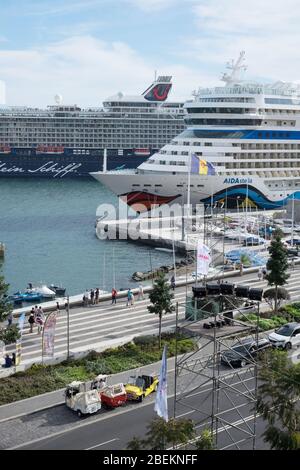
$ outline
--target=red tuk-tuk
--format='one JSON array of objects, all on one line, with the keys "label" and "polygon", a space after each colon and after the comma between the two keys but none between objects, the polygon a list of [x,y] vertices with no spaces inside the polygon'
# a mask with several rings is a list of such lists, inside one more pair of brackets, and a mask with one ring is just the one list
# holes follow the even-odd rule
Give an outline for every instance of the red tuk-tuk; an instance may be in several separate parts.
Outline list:
[{"label": "red tuk-tuk", "polygon": [[97,390],[99,395],[101,399],[102,406],[108,408],[113,408],[124,405],[127,400],[127,394],[123,383],[116,384],[112,385],[107,385],[107,375],[98,375],[91,384],[91,388]]}]

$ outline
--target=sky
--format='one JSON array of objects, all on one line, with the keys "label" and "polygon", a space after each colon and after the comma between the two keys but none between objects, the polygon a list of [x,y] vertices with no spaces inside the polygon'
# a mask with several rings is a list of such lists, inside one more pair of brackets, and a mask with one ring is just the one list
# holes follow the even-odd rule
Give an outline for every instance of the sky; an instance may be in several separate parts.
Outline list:
[{"label": "sky", "polygon": [[228,61],[237,58],[241,50],[245,50],[247,68],[246,77],[250,80],[273,81],[300,81],[300,0],[252,0],[248,3],[237,0],[0,0],[0,79],[6,83],[6,104],[43,107],[54,103],[54,95],[62,94],[64,104],[76,104],[80,106],[100,106],[104,99],[120,91],[126,94],[140,94],[151,84],[155,73],[173,76],[173,88],[170,100],[185,100],[190,98],[192,91],[200,86],[213,86],[221,84],[220,78]]}]

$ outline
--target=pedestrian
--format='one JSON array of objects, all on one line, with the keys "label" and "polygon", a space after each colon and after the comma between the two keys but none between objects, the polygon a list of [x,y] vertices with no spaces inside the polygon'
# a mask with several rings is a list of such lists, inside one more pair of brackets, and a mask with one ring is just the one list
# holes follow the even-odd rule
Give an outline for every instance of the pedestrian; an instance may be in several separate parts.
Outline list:
[{"label": "pedestrian", "polygon": [[44,322],[44,315],[43,311],[41,307],[38,308],[38,313],[37,313],[35,321],[36,321],[38,328],[38,335],[41,334]]},{"label": "pedestrian", "polygon": [[12,365],[15,366],[16,364],[16,355],[13,351],[12,356]]},{"label": "pedestrian", "polygon": [[6,368],[8,368],[12,366],[12,360],[9,354],[6,354],[5,357],[5,364],[1,366],[3,367]]},{"label": "pedestrian", "polygon": [[264,268],[262,269],[263,279],[265,279],[267,274],[267,270]]},{"label": "pedestrian", "polygon": [[10,327],[12,325],[13,319],[13,314],[11,313],[10,312],[7,318],[8,323],[8,327]]},{"label": "pedestrian", "polygon": [[259,269],[258,272],[258,277],[259,281],[261,281],[263,277],[263,274],[261,269]]},{"label": "pedestrian", "polygon": [[61,310],[60,309],[59,302],[56,302],[57,311]]},{"label": "pedestrian", "polygon": [[295,261],[293,257],[291,261],[291,267],[293,271],[295,268]]},{"label": "pedestrian", "polygon": [[143,286],[141,283],[139,286],[138,296],[138,300],[144,300],[144,295]]},{"label": "pedestrian", "polygon": [[95,293],[93,289],[91,289],[90,294],[90,300],[92,305],[94,305]]},{"label": "pedestrian", "polygon": [[171,278],[170,282],[171,286],[172,289],[175,290],[175,284],[176,286],[175,281],[175,279],[174,274]]},{"label": "pedestrian", "polygon": [[37,304],[34,308],[34,315],[36,316],[38,313],[38,308]]},{"label": "pedestrian", "polygon": [[96,288],[95,293],[95,304],[98,304],[99,302],[99,293],[100,295],[99,290],[99,288]]},{"label": "pedestrian", "polygon": [[28,322],[30,326],[30,333],[33,333],[33,326],[35,322],[35,320],[34,309],[32,309],[29,316],[28,321]]},{"label": "pedestrian", "polygon": [[127,306],[129,306],[129,304],[132,305],[134,304],[134,301],[133,294],[130,288],[129,287],[127,294]]},{"label": "pedestrian", "polygon": [[116,304],[117,291],[114,287],[112,290],[112,304]]},{"label": "pedestrian", "polygon": [[239,267],[240,275],[241,277],[243,274],[243,265],[241,262]]}]

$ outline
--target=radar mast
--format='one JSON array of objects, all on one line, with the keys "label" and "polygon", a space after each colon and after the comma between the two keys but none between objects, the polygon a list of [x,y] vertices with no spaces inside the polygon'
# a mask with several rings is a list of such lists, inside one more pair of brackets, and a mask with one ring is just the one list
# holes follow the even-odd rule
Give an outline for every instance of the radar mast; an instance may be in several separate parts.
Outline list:
[{"label": "radar mast", "polygon": [[241,72],[246,70],[247,66],[243,64],[243,63],[245,59],[245,51],[241,51],[238,58],[236,62],[235,63],[232,59],[230,63],[229,61],[226,66],[227,69],[231,70],[231,74],[225,72],[221,78],[221,80],[225,82],[226,86],[228,86],[241,81],[240,76]]}]

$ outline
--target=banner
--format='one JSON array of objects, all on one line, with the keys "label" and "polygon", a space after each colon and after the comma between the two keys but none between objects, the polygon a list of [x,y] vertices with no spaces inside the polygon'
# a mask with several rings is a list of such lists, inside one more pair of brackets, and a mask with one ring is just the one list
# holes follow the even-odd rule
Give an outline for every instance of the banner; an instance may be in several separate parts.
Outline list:
[{"label": "banner", "polygon": [[204,245],[202,241],[198,240],[197,251],[197,275],[206,275],[208,274],[209,266],[211,262],[210,249],[205,245]]},{"label": "banner", "polygon": [[167,423],[168,419],[168,413],[167,390],[167,347],[165,344],[162,359],[162,363],[160,372],[159,381],[156,397],[154,409],[158,415],[163,418]]},{"label": "banner", "polygon": [[42,355],[49,356],[53,356],[54,354],[54,346],[55,332],[56,322],[57,312],[53,312],[48,315],[44,324],[43,332],[42,347]]}]

